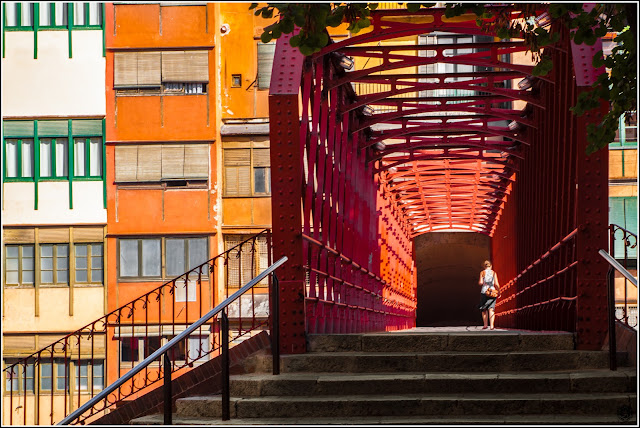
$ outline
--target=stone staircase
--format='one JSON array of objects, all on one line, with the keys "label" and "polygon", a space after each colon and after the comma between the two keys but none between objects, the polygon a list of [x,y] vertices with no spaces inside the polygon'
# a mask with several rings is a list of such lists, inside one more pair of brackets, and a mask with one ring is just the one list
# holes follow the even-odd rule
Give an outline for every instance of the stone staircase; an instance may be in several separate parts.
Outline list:
[{"label": "stone staircase", "polygon": [[[553,332],[546,333],[502,330],[487,331],[474,327],[451,328],[421,328],[399,332],[340,335],[311,335],[308,341],[308,354],[282,355],[280,376],[271,375],[270,355],[255,356],[244,365],[253,369],[252,373],[231,377],[231,421],[221,421],[221,400],[219,394],[177,399],[173,424],[205,425],[214,424],[270,425],[275,424],[572,424],[636,424],[636,367],[625,367],[626,353],[618,353],[619,369],[614,372],[608,370],[608,353],[604,351],[574,351],[574,339],[571,333]],[[133,420],[131,424],[162,424],[162,415],[152,415]]]}]

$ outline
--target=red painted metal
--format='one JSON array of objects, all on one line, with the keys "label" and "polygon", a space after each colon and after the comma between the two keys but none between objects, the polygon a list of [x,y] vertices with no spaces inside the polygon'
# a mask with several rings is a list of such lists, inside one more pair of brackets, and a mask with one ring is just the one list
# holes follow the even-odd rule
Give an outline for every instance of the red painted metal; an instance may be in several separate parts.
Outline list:
[{"label": "red painted metal", "polygon": [[[593,350],[602,340],[601,312],[606,299],[599,300],[602,268],[592,245],[600,245],[606,213],[606,153],[589,158],[584,155],[586,124],[597,121],[597,115],[578,120],[568,111],[579,95],[572,66],[580,61],[571,55],[568,31],[553,23],[562,36],[559,44],[545,48],[544,55],[551,55],[555,67],[549,77],[531,78],[532,67],[508,62],[503,56],[525,51],[522,41],[442,45],[398,44],[391,39],[438,32],[468,35],[487,35],[476,26],[475,18],[446,20],[440,8],[411,14],[405,11],[373,11],[371,31],[333,43],[305,60],[301,75],[295,74],[300,89],[289,110],[272,110],[272,165],[282,168],[295,164],[294,177],[274,183],[273,211],[275,230],[286,228],[285,238],[275,241],[277,257],[292,251],[300,257],[300,267],[290,279],[300,298],[289,307],[296,317],[290,333],[333,333],[393,329],[411,325],[415,309],[416,274],[412,261],[412,238],[421,233],[443,230],[468,230],[492,236],[492,256],[506,289],[497,309],[498,325],[505,327],[578,331],[579,347]],[[416,68],[438,63],[474,66],[476,71],[426,73]],[[339,55],[354,57],[358,68],[346,73],[338,65]],[[511,79],[529,78],[533,84],[524,90],[509,89]],[[299,132],[281,138],[299,116]],[[521,111],[508,105],[515,100],[527,102]],[[451,49],[480,49],[462,54],[450,55]],[[290,70],[276,60],[283,76]],[[514,5],[510,16],[519,16],[518,5]],[[272,90],[272,100],[285,98]]]}]

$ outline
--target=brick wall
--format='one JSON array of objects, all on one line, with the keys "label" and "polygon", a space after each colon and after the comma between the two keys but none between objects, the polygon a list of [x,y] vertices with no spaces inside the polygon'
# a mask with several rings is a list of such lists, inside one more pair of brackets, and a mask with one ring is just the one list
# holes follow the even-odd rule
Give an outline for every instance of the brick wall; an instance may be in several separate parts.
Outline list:
[{"label": "brick wall", "polygon": [[[175,399],[201,394],[215,394],[221,392],[221,357],[219,356],[191,370],[177,378],[172,380],[172,407],[175,412]],[[109,413],[89,423],[99,425],[127,425],[133,419],[152,414],[163,414],[163,388],[160,386],[135,400],[126,402]],[[256,335],[231,348],[229,352],[230,362],[230,373],[235,374],[243,374],[246,370],[242,363],[246,358],[263,350],[270,350],[270,338],[266,330]]]}]

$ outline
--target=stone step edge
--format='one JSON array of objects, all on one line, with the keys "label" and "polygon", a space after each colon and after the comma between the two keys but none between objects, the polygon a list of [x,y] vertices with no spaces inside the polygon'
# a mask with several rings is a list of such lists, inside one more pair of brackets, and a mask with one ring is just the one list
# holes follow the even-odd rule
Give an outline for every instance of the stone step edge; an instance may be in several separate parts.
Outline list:
[{"label": "stone step edge", "polygon": [[[635,415],[627,420],[624,416],[612,415],[544,415],[532,414],[497,416],[469,416],[463,417],[446,415],[435,417],[414,416],[396,417],[390,416],[350,417],[336,418],[332,417],[296,418],[245,418],[223,421],[219,418],[191,417],[183,417],[173,414],[173,425],[180,425],[359,425],[382,424],[392,425],[411,424],[429,425],[436,424],[451,424],[455,425],[466,424],[517,424],[533,425],[538,424],[569,425],[625,424],[636,425],[637,419]],[[134,419],[130,423],[134,425],[160,425],[164,424],[163,415],[157,414]]]},{"label": "stone step edge", "polygon": [[[329,395],[299,396],[278,396],[256,397],[231,397],[230,400],[234,402],[245,401],[271,401],[280,402],[285,401],[290,402],[301,401],[305,402],[322,401],[366,401],[383,400],[387,401],[422,400],[481,400],[557,400],[561,399],[580,400],[621,399],[619,398],[635,399],[636,393],[605,392],[596,394],[590,393],[552,393],[507,393],[503,394],[493,393],[484,393],[431,394],[417,393],[386,395],[377,394],[365,395],[355,395],[351,394],[339,396]],[[180,398],[175,402],[202,401],[221,401],[221,394],[212,394]]]}]

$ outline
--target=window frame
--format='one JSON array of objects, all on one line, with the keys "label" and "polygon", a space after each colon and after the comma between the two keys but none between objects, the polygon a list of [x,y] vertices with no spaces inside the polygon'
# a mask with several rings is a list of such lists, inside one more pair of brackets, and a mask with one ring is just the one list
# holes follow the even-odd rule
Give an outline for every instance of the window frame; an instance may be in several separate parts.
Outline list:
[{"label": "window frame", "polygon": [[[271,165],[267,166],[255,166],[255,150],[270,150],[270,147],[256,146],[252,142],[251,146],[245,147],[223,147],[223,157],[222,161],[223,173],[223,198],[254,198],[271,197],[272,195],[271,178]],[[240,188],[236,189],[238,194],[229,194],[228,183],[226,177],[226,171],[228,167],[233,168],[248,168],[250,180],[250,193],[245,195],[240,194]],[[226,165],[227,150],[250,150],[249,161],[249,165]],[[264,168],[266,170],[265,185],[267,189],[266,193],[257,192],[255,188],[255,179],[256,169],[260,168]]]},{"label": "window frame", "polygon": [[[9,137],[5,136],[3,143],[3,156],[4,160],[3,171],[3,178],[5,182],[34,182],[36,174],[35,175],[36,167],[39,168],[39,162],[37,166],[35,160],[36,149],[35,145],[36,139],[33,137]],[[7,147],[7,144],[9,140],[16,140],[17,142],[16,148],[17,156],[17,163],[16,167],[17,175],[16,177],[7,177],[9,158],[8,160],[6,151]],[[23,140],[31,141],[33,147],[32,166],[31,164],[32,174],[30,177],[24,177],[22,172],[23,166]]]},{"label": "window frame", "polygon": [[[41,25],[39,22],[38,25],[39,29],[68,29],[68,22],[65,25],[64,23],[59,25],[55,24],[56,20],[56,13],[55,2],[44,2],[49,4],[49,9],[50,15],[52,19],[53,25]],[[62,2],[62,9],[63,21],[65,17],[68,20],[69,14],[68,10],[69,2]],[[36,3],[38,7],[38,18],[40,18],[40,4]]]},{"label": "window frame", "polygon": [[[36,277],[36,249],[34,244],[6,244],[4,251],[4,261],[3,259],[4,267],[4,285],[9,287],[16,288],[18,287],[29,288],[35,287]],[[6,264],[7,258],[7,254],[6,247],[18,247],[18,283],[7,283],[7,271]],[[25,247],[33,247],[33,283],[24,283],[23,280],[23,259],[22,248]]]},{"label": "window frame", "polygon": [[[228,233],[223,235],[223,239],[224,251],[228,251],[236,245],[251,237],[253,235],[247,234]],[[253,252],[253,271],[251,274],[252,278],[256,276],[268,267],[268,260],[265,267],[260,265],[260,256],[261,258],[260,247],[257,251]],[[234,256],[230,255],[229,259],[229,263],[225,264],[226,268],[224,271],[224,284],[230,289],[239,288],[244,285],[242,277],[239,277],[239,284],[235,285],[229,284],[229,276],[228,274],[230,265],[234,259]],[[268,286],[268,278],[266,277],[257,284],[255,288],[260,289]],[[266,237],[258,237],[257,241],[259,247],[261,242],[266,246],[266,250],[268,253],[268,246]],[[227,245],[230,240],[238,241],[233,245]],[[244,274],[244,269],[242,269],[242,270]]]},{"label": "window frame", "polygon": [[[131,238],[118,238],[117,247],[117,254],[118,266],[117,273],[119,282],[126,282],[130,281],[135,282],[139,282],[143,281],[148,282],[159,281],[163,280],[163,271],[164,273],[163,264],[163,243],[161,237],[135,237]],[[145,276],[142,274],[143,270],[143,240],[155,241],[159,241],[160,247],[160,257],[159,262],[160,272],[160,276]],[[137,241],[138,264],[137,269],[138,274],[134,276],[123,276],[121,272],[122,270],[122,264],[120,263],[121,253],[121,243],[123,240],[130,241]]]},{"label": "window frame", "polygon": [[[104,244],[97,242],[81,242],[79,243],[74,243],[74,252],[73,256],[74,258],[74,285],[104,285]],[[99,270],[93,268],[93,257],[99,257],[93,255],[93,246],[98,246],[102,247],[100,258],[102,258],[102,267],[99,268],[102,274],[102,279],[99,283],[92,280],[92,272]],[[79,256],[76,254],[77,248],[85,246],[87,250],[87,255],[83,257],[87,259],[87,265],[86,269],[78,269],[78,264],[77,260]],[[79,281],[77,278],[77,274],[78,270],[85,271],[87,272],[87,281]]]},{"label": "window frame", "polygon": [[[40,257],[39,256],[40,265],[39,271],[40,275],[40,285],[46,287],[69,287],[71,282],[70,279],[70,251],[71,245],[68,243],[39,243]],[[44,271],[45,273],[51,270],[44,270],[42,264],[44,258],[50,258],[48,257],[43,257],[42,252],[42,248],[45,246],[52,246],[52,254],[51,258],[53,263],[53,268],[51,269],[53,276],[53,282],[44,282],[42,276]],[[66,269],[67,275],[67,281],[66,283],[58,281],[58,271],[65,269],[59,269],[57,264],[59,258],[57,254],[59,246],[67,246],[67,265]]]},{"label": "window frame", "polygon": [[[9,26],[7,23],[7,19],[6,8],[10,3],[3,2],[3,29],[6,31],[30,31],[34,30],[34,26],[36,13],[35,12],[35,8],[39,6],[37,2],[15,2],[10,4],[12,6],[15,6],[16,10],[16,21],[17,25],[13,26]],[[31,15],[32,25],[22,25],[22,9],[25,4],[31,4]]]},{"label": "window frame", "polygon": [[[3,2],[3,29],[6,31],[26,31],[49,30],[103,30],[105,18],[105,3],[101,2],[97,3],[91,2],[63,2],[63,13],[67,18],[67,24],[57,25],[40,25],[40,2],[16,2],[11,5],[16,7],[16,19],[17,25],[8,26],[6,16],[6,8],[9,3]],[[99,20],[100,24],[89,24],[90,20],[90,4],[98,4],[100,16]],[[22,25],[22,9],[25,4],[30,4],[32,25]],[[82,4],[84,9],[83,12],[85,24],[75,24],[76,13],[75,8],[76,4]],[[54,2],[44,2],[49,3],[50,11],[54,24],[56,21],[55,6]]]},{"label": "window frame", "polygon": [[[69,181],[69,152],[68,154],[69,146],[68,137],[55,136],[57,137],[38,136],[39,152],[39,179],[38,181]],[[51,158],[50,167],[53,175],[49,176],[41,176],[41,167],[43,162],[42,151],[42,140],[51,140]],[[67,171],[65,175],[57,176],[57,143],[58,139],[67,141],[66,147],[67,153],[64,161],[66,166]]]},{"label": "window frame", "polygon": [[[74,162],[73,169],[74,167],[73,178],[74,180],[87,181],[102,180],[104,175],[104,170],[103,166],[104,162],[103,158],[104,154],[102,148],[104,144],[104,140],[102,136],[99,137],[95,136],[79,136],[73,135],[73,154]],[[100,138],[101,158],[99,163],[100,171],[100,175],[91,175],[91,158],[90,147],[92,139],[97,139]],[[76,157],[76,144],[79,140],[84,140],[84,174],[80,175],[76,173],[77,162]]]}]

